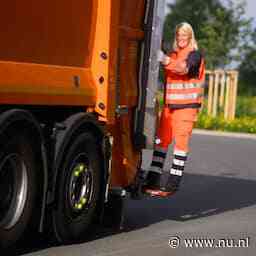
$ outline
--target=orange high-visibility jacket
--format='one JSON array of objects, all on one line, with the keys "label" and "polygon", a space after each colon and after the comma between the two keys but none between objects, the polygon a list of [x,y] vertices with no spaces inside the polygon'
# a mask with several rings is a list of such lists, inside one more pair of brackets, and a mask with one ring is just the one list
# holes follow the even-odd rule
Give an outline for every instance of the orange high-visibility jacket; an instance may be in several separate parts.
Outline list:
[{"label": "orange high-visibility jacket", "polygon": [[192,78],[189,74],[181,75],[173,72],[172,69],[177,62],[186,61],[189,55],[194,49],[184,49],[182,50],[173,52],[168,55],[171,59],[171,63],[165,66],[166,85],[165,88],[165,104],[169,105],[172,109],[179,108],[200,108],[203,98],[203,88],[205,76],[205,67],[203,58],[201,58],[201,63],[199,69],[198,76]]}]

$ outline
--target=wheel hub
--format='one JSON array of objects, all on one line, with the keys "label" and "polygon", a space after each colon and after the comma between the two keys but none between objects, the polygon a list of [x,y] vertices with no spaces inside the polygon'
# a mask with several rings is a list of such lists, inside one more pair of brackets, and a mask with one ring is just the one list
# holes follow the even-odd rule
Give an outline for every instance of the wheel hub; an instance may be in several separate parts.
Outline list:
[{"label": "wheel hub", "polygon": [[69,199],[72,211],[77,212],[79,212],[85,209],[88,205],[89,204],[92,190],[92,174],[89,169],[86,163],[82,162],[77,162],[72,169],[71,174],[70,186],[69,193]]}]

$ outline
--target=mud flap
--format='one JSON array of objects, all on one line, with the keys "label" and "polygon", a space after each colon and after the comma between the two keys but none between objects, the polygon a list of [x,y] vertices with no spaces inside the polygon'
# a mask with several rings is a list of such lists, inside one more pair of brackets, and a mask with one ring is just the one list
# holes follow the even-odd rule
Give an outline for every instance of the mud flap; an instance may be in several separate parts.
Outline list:
[{"label": "mud flap", "polygon": [[125,206],[126,196],[127,196],[126,192],[123,188],[119,187],[114,187],[110,189],[107,202],[105,205],[104,212],[103,225],[104,227],[113,229],[118,231],[123,229],[124,228]]}]

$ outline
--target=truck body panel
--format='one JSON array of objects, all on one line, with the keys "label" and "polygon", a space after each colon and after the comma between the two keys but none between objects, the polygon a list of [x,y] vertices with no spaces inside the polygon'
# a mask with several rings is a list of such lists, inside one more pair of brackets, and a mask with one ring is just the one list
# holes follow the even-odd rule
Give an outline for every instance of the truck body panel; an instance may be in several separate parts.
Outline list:
[{"label": "truck body panel", "polygon": [[[15,105],[72,106],[79,106],[99,114],[99,120],[106,123],[106,129],[114,134],[114,146],[112,180],[112,184],[116,186],[128,186],[133,180],[137,170],[141,152],[134,147],[133,136],[135,116],[134,109],[138,105],[139,89],[139,68],[141,60],[141,49],[145,34],[144,25],[146,10],[150,2],[145,0],[133,1],[84,1],[80,0],[71,5],[69,0],[53,2],[48,0],[35,3],[30,0],[21,1],[15,0],[6,2],[0,12],[1,35],[0,48],[0,104]],[[116,115],[116,110],[119,106],[124,107],[129,111],[126,115]]]},{"label": "truck body panel", "polygon": [[21,1],[17,0],[11,0],[3,3],[0,13],[0,59],[6,61],[43,64],[50,65],[80,67],[89,67],[91,62],[93,42],[94,40],[94,26],[97,16],[97,1],[88,1],[78,0],[73,4],[68,0],[59,0],[55,1],[45,0],[40,0],[36,1],[28,0]]},{"label": "truck body panel", "polygon": [[[97,92],[92,75],[89,69],[81,68],[76,68],[44,65],[40,64],[27,63],[7,62],[1,61],[0,64],[0,104],[27,105],[25,104],[34,105],[74,105],[85,106],[85,101],[87,106],[95,106],[96,102]],[[79,77],[79,82],[76,81],[76,77]]]},{"label": "truck body panel", "polygon": [[[88,190],[101,191],[100,199],[107,198],[109,188],[122,188],[117,190],[122,192],[134,183],[137,172],[141,167],[143,149],[152,147],[156,123],[155,98],[158,68],[156,57],[156,51],[160,44],[158,31],[153,33],[154,27],[160,25],[158,0],[78,0],[74,2],[67,0],[40,0],[36,2],[29,0],[10,0],[2,4],[0,15],[0,116],[14,109],[18,114],[20,110],[31,113],[40,128],[46,147],[41,151],[48,157],[44,175],[49,177],[48,182],[37,180],[44,188],[44,195],[40,195],[42,198],[40,226],[41,231],[48,207],[53,219],[54,233],[59,241],[78,240],[77,234],[86,230],[87,225],[78,224],[75,216],[86,216],[83,212],[86,202],[94,198],[96,203],[105,201],[87,195]],[[26,160],[30,157],[22,154],[19,143],[14,141],[16,131],[19,136],[27,138],[29,149],[38,153],[37,146],[24,127],[20,124],[8,123],[15,150]],[[13,242],[20,237],[26,227],[16,227],[12,230]],[[9,232],[0,222],[0,237]],[[10,186],[5,186],[7,192],[15,187],[15,182],[10,182]],[[29,223],[29,215],[21,215],[24,223]],[[90,175],[90,167],[95,178],[85,179],[83,175]],[[57,145],[59,152],[57,164],[54,158]],[[35,205],[31,200],[28,204],[28,213]],[[104,181],[97,178],[103,171]],[[0,138],[4,134],[9,134],[9,131],[1,131]],[[135,140],[145,137],[146,143]],[[94,185],[101,185],[101,189],[94,190]],[[32,184],[36,183],[31,179],[24,180]],[[62,205],[67,206],[67,213],[62,209]],[[103,131],[101,135],[95,131],[99,129]],[[88,116],[92,117],[93,123],[89,121]],[[72,221],[64,222],[70,217]],[[142,65],[150,67],[143,69]],[[76,168],[72,169],[74,161]],[[11,170],[15,174],[15,167]],[[34,173],[32,168],[28,171]],[[104,152],[103,148],[109,148]]]},{"label": "truck body panel", "polygon": [[[134,147],[134,133],[135,109],[138,104],[139,96],[139,68],[141,60],[141,49],[145,34],[145,15],[150,2],[145,0],[129,1],[114,0],[110,1],[77,1],[72,5],[68,0],[53,2],[48,0],[35,3],[30,0],[21,1],[17,0],[11,0],[3,4],[0,13],[1,34],[0,49],[0,104],[7,105],[78,106],[83,107],[85,111],[95,111],[99,116],[99,120],[106,124],[106,129],[114,135],[114,146],[112,180],[112,184],[116,186],[127,186],[132,182],[137,171],[141,152]],[[117,115],[116,111],[119,106],[127,108],[127,115]]]},{"label": "truck body panel", "polygon": [[[73,105],[89,106],[94,105],[95,110],[107,121],[108,70],[109,58],[110,16],[111,1],[77,1],[72,6],[68,0],[55,2],[49,1],[40,1],[36,3],[30,0],[23,1],[12,0],[3,4],[0,13],[1,34],[0,49],[0,67],[1,73],[0,86],[4,96],[1,95],[0,104],[16,104],[63,105]],[[101,57],[104,52],[108,56],[107,60]],[[81,101],[84,95],[85,100]],[[28,97],[33,98],[28,101]]]}]

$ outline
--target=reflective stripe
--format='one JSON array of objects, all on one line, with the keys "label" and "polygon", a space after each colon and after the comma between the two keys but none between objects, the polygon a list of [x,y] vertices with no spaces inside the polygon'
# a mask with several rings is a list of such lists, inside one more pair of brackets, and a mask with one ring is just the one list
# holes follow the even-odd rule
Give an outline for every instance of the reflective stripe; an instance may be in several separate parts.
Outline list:
[{"label": "reflective stripe", "polygon": [[166,153],[161,152],[154,150],[153,153],[153,157],[156,156],[154,157],[158,157],[165,158],[166,157]]},{"label": "reflective stripe", "polygon": [[177,103],[173,104],[173,103],[170,104],[169,102],[168,106],[172,109],[176,109],[187,108],[199,108],[201,107],[201,103],[195,102],[197,103],[184,103],[186,104]]},{"label": "reflective stripe", "polygon": [[185,89],[198,88],[202,88],[203,86],[203,84],[201,83],[168,83],[166,86],[167,89]]},{"label": "reflective stripe", "polygon": [[153,161],[156,162],[163,163],[164,162],[164,158],[162,157],[153,156]]},{"label": "reflective stripe", "polygon": [[162,169],[160,167],[154,166],[150,166],[149,171],[156,172],[156,173],[160,173],[161,174],[162,173]]},{"label": "reflective stripe", "polygon": [[187,152],[180,150],[174,150],[173,154],[176,155],[183,156],[187,156]]},{"label": "reflective stripe", "polygon": [[174,155],[174,159],[181,160],[182,161],[186,161],[187,160],[187,156]]},{"label": "reflective stripe", "polygon": [[182,176],[182,171],[180,170],[178,170],[171,168],[170,173],[171,174],[179,176]]},{"label": "reflective stripe", "polygon": [[167,151],[167,149],[157,146],[156,145],[154,150],[157,151],[164,153],[168,152]]},{"label": "reflective stripe", "polygon": [[201,93],[191,93],[189,94],[167,94],[166,97],[167,100],[182,100],[197,99],[203,96],[203,94]]},{"label": "reflective stripe", "polygon": [[151,166],[160,167],[158,168],[163,168],[163,163],[159,162],[152,161]]},{"label": "reflective stripe", "polygon": [[173,162],[175,165],[184,166],[185,162],[185,161],[180,160],[176,159],[173,159]]}]

